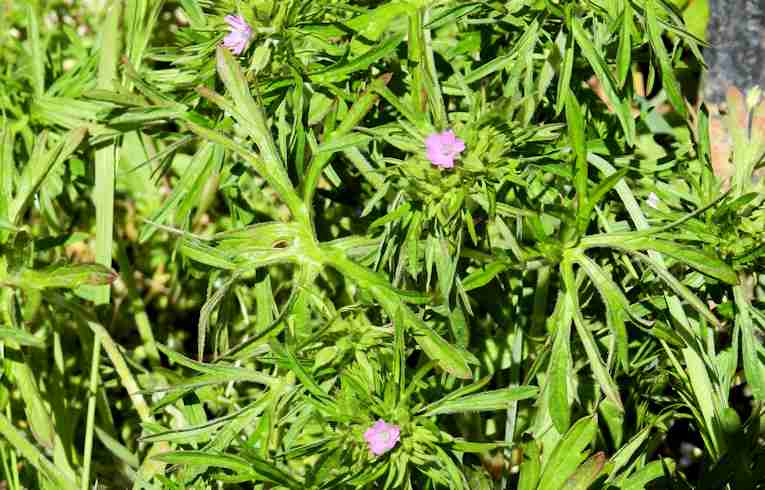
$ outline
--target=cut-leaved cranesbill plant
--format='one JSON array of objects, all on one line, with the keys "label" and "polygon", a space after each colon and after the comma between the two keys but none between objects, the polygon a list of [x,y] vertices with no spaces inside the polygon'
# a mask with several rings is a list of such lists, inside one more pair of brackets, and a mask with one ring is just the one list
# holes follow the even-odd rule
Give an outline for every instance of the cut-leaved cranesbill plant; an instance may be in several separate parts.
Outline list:
[{"label": "cut-leaved cranesbill plant", "polygon": [[689,3],[662,0],[378,1],[263,0],[71,2],[11,2],[0,22],[0,255],[0,488],[87,489],[520,489],[761,488],[765,461],[760,427],[765,386],[765,300],[763,179],[765,105],[759,92],[731,90],[724,110],[699,105],[688,80],[700,74],[705,46]]}]

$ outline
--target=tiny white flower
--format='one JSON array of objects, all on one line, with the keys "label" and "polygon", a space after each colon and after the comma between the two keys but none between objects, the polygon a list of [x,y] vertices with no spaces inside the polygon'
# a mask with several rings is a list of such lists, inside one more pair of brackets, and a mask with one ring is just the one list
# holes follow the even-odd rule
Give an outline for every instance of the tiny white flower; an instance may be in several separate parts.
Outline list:
[{"label": "tiny white flower", "polygon": [[654,209],[658,209],[658,205],[660,201],[657,195],[653,192],[651,192],[648,196],[646,200],[647,205],[652,208]]}]

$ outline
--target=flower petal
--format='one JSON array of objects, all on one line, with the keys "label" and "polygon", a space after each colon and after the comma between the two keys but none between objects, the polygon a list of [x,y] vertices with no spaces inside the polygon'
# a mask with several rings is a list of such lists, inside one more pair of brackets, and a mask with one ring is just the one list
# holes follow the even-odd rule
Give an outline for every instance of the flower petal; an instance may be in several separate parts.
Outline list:
[{"label": "flower petal", "polygon": [[456,137],[453,131],[451,129],[438,133],[432,133],[425,139],[426,155],[433,165],[446,168],[452,168],[454,165],[454,158],[458,156],[465,149],[465,145],[464,141]]},{"label": "flower petal", "polygon": [[648,206],[654,209],[658,209],[658,207],[660,200],[657,195],[653,192],[651,192],[648,197],[647,196],[646,202]]},{"label": "flower petal", "polygon": [[437,151],[442,146],[440,137],[440,133],[433,133],[426,138],[425,143],[427,150]]},{"label": "flower petal", "polygon": [[430,150],[427,154],[428,158],[431,162],[434,165],[442,167],[449,168],[453,167],[454,161],[453,156],[438,151],[430,152]]},{"label": "flower petal", "polygon": [[241,15],[228,15],[224,17],[225,22],[233,29],[242,30],[249,28],[249,26]]}]

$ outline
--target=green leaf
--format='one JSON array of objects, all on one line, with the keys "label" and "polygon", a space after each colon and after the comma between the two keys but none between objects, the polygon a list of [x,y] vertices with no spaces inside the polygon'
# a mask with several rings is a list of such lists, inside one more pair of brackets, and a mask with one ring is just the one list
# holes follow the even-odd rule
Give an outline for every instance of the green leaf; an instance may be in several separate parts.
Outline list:
[{"label": "green leaf", "polygon": [[[587,211],[587,198],[588,168],[586,156],[587,152],[586,129],[584,116],[573,92],[569,89],[566,94],[565,113],[569,139],[575,160],[574,171],[574,184],[577,195],[577,221],[587,223],[590,217],[582,214]],[[584,231],[580,228],[579,233]]]},{"label": "green leaf", "polygon": [[138,241],[144,244],[159,228],[152,223],[163,224],[176,208],[178,208],[176,215],[182,217],[176,222],[180,225],[186,224],[192,206],[196,206],[215,166],[220,163],[223,151],[215,151],[217,146],[211,143],[201,144],[191,160],[187,169],[181,176],[174,187],[172,193],[163,204],[149,218],[139,234]]},{"label": "green leaf", "polygon": [[587,457],[586,449],[593,440],[597,431],[597,419],[595,415],[579,419],[559,441],[547,460],[537,489],[542,490],[561,490],[568,479],[573,475],[577,468]]},{"label": "green leaf", "polygon": [[587,236],[581,242],[584,249],[595,246],[607,246],[632,251],[652,250],[669,256],[705,274],[732,285],[738,284],[738,277],[735,271],[725,262],[707,252],[671,241],[645,236],[645,232],[629,232],[627,233],[617,233]]},{"label": "green leaf", "polygon": [[241,457],[227,454],[217,454],[212,452],[194,451],[174,451],[154,455],[153,459],[172,464],[224,468],[235,472],[255,481],[267,481],[290,488],[301,488],[301,483],[271,463],[251,456],[246,459]]},{"label": "green leaf", "polygon": [[11,445],[38,471],[53,483],[56,489],[67,490],[79,490],[75,481],[63,471],[55,465],[17,429],[13,425],[1,412],[0,414],[0,435],[2,435],[3,440]]},{"label": "green leaf", "polygon": [[23,268],[15,274],[4,279],[0,284],[23,289],[38,290],[49,288],[62,288],[73,289],[83,285],[110,285],[117,279],[116,273],[110,269],[100,264],[62,264],[60,265],[52,265],[40,270],[34,270]]},{"label": "green leaf", "polygon": [[631,56],[632,44],[631,35],[633,28],[633,13],[631,3],[627,1],[622,3],[624,7],[621,14],[621,18],[622,22],[619,37],[619,42],[617,50],[617,82],[619,87],[623,88],[631,69]]},{"label": "green leaf", "polygon": [[367,69],[370,65],[394,52],[405,37],[405,33],[401,33],[392,36],[377,45],[363,54],[351,59],[332,66],[325,70],[308,75],[310,82],[320,84],[328,84],[342,81],[346,79],[355,72]]},{"label": "green leaf", "polygon": [[750,388],[754,399],[760,401],[765,400],[765,367],[763,350],[759,342],[755,336],[749,309],[753,307],[745,300],[746,295],[743,286],[737,286],[734,290],[737,310],[736,319],[736,323],[741,333],[742,339],[742,355],[747,384]]},{"label": "green leaf", "polygon": [[192,28],[197,29],[205,28],[206,22],[206,18],[198,0],[180,0],[180,3],[190,21]]},{"label": "green leaf", "polygon": [[417,250],[421,250],[420,240],[421,226],[423,218],[423,213],[419,209],[412,212],[407,228],[405,244],[407,255],[407,265],[409,274],[416,279],[419,275],[419,260],[420,254]]},{"label": "green leaf", "polygon": [[345,23],[345,26],[357,32],[359,36],[371,41],[378,41],[388,27],[395,18],[404,14],[411,8],[405,1],[396,0],[392,0],[381,5],[351,19]]},{"label": "green leaf", "polygon": [[663,458],[662,460],[652,461],[638,470],[625,481],[620,487],[625,490],[644,490],[651,481],[661,478],[667,474],[667,468],[670,472],[674,471],[675,463],[671,458]]},{"label": "green leaf", "polygon": [[445,239],[434,239],[434,244],[436,252],[435,257],[435,261],[439,291],[447,308],[450,304],[450,296],[452,288],[454,284],[454,279],[456,271],[456,263],[452,259],[449,247],[449,242]]},{"label": "green leaf", "polygon": [[564,281],[566,293],[569,297],[573,307],[574,323],[576,327],[578,335],[584,346],[591,370],[605,396],[609,399],[622,411],[624,410],[616,383],[615,383],[601,357],[598,346],[591,332],[586,325],[579,305],[578,292],[573,270],[572,263],[567,260],[561,263],[561,275]]},{"label": "green leaf", "polygon": [[673,291],[701,314],[714,325],[720,325],[719,321],[703,302],[674,276],[660,263],[648,256],[638,253],[633,253],[632,256],[648,265]]},{"label": "green leaf", "polygon": [[470,84],[509,66],[518,60],[520,53],[523,53],[538,42],[539,32],[539,23],[535,19],[529,26],[525,28],[524,33],[514,44],[514,46],[508,54],[496,57],[467,74],[464,78],[464,84]]},{"label": "green leaf", "polygon": [[531,440],[523,446],[522,456],[523,460],[520,466],[520,474],[518,486],[518,490],[536,490],[539,488],[538,483],[541,476],[541,470],[540,445],[537,441]]},{"label": "green leaf", "polygon": [[499,449],[507,447],[506,442],[476,442],[466,441],[459,439],[455,439],[452,443],[452,448],[456,451],[468,453],[484,453],[495,449]]},{"label": "green leaf", "polygon": [[305,388],[312,394],[322,401],[328,401],[332,399],[321,387],[307,370],[306,371],[293,353],[288,349],[283,349],[281,353],[288,365],[290,369],[300,381]]},{"label": "green leaf", "polygon": [[682,90],[678,81],[668,53],[665,46],[662,37],[662,30],[657,20],[657,16],[656,12],[659,10],[655,0],[649,0],[645,6],[645,20],[649,41],[658,62],[660,71],[662,78],[662,84],[669,100],[676,112],[685,119],[688,115],[685,99],[683,97]]},{"label": "green leaf", "polygon": [[565,483],[563,489],[568,490],[587,490],[598,478],[602,473],[606,463],[606,456],[602,451],[595,454],[586,460]]},{"label": "green leaf", "polygon": [[622,365],[626,370],[629,366],[628,345],[629,341],[625,323],[625,317],[630,309],[630,305],[620,288],[606,272],[587,256],[580,254],[574,259],[582,268],[595,286],[605,303],[607,323],[616,340],[617,354]]},{"label": "green leaf", "polygon": [[[589,192],[585,199],[584,205],[581,211],[577,213],[578,231],[583,234],[589,222],[594,209],[606,195],[610,191],[625,177],[629,170],[625,168],[620,170],[615,173],[608,176],[599,183],[593,191]],[[586,190],[586,183],[582,183],[584,184]]]},{"label": "green leaf", "polygon": [[[10,361],[10,366],[15,383],[23,401],[24,413],[30,429],[38,444],[53,452],[54,461],[66,477],[74,477],[71,468],[65,464],[60,464],[60,455],[56,450],[61,441],[60,435],[57,433],[53,418],[42,396],[38,383],[38,377],[34,374],[30,365],[26,361],[22,352],[17,358],[5,359]],[[17,445],[17,449],[23,452],[23,448]]]},{"label": "green leaf", "polygon": [[99,427],[95,427],[95,433],[99,440],[104,446],[108,450],[119,460],[125,463],[130,467],[135,469],[139,467],[139,460],[137,455],[118,441],[105,431]]},{"label": "green leaf", "polygon": [[45,132],[37,141],[32,157],[29,162],[24,168],[21,175],[16,183],[16,194],[9,208],[9,220],[16,225],[23,216],[42,183],[53,167],[62,163],[76,151],[86,134],[86,128],[77,128],[65,134],[54,148],[47,152],[42,153],[47,139]]},{"label": "green leaf", "polygon": [[563,57],[563,62],[559,69],[557,89],[557,98],[555,106],[556,115],[562,111],[568,99],[568,95],[570,92],[571,80],[573,69],[575,50],[574,40],[571,34],[567,35],[561,30],[561,39],[566,45],[562,47],[558,42],[558,48],[565,50]]},{"label": "green leaf", "polygon": [[510,402],[517,400],[521,400],[536,397],[539,388],[532,386],[517,386],[509,388],[487,391],[473,395],[469,395],[437,404],[425,412],[424,416],[430,416],[444,414],[501,410],[506,410]]},{"label": "green leaf", "polygon": [[193,444],[207,441],[225,424],[229,423],[248,411],[251,407],[246,408],[204,423],[171,430],[162,430],[156,433],[152,433],[152,424],[144,424],[149,434],[141,438],[141,442],[152,443],[160,441],[173,442],[179,444]]},{"label": "green leaf", "polygon": [[394,222],[408,215],[411,207],[409,203],[405,202],[392,211],[381,217],[372,222],[369,226],[370,231],[376,228],[378,228],[392,222]]},{"label": "green leaf", "polygon": [[16,171],[13,152],[16,135],[4,115],[0,127],[0,196],[6,196],[6,198],[0,200],[0,229],[10,231],[15,231],[15,226],[9,219],[9,208],[13,194],[13,188],[16,177]]},{"label": "green leaf", "polygon": [[[283,386],[276,385],[252,404],[242,410],[240,414],[235,418],[222,426],[213,439],[204,448],[205,452],[219,453],[227,449],[238,435],[246,428],[256,425],[258,417],[261,417],[263,410],[281,396]],[[206,467],[192,466],[187,466],[179,472],[180,481],[188,481],[206,469]]]},{"label": "green leaf", "polygon": [[34,4],[28,4],[26,11],[27,29],[30,47],[29,60],[31,64],[31,70],[30,79],[35,97],[40,97],[44,94],[45,88],[45,71],[46,51],[40,36],[38,11]]},{"label": "green leaf", "polygon": [[570,342],[572,315],[572,303],[564,296],[563,307],[557,316],[557,327],[548,369],[547,393],[550,416],[557,431],[562,434],[569,429],[571,421],[571,406],[569,402],[568,389],[569,381],[574,374],[571,358]]},{"label": "green leaf", "polygon": [[464,379],[468,379],[472,378],[472,372],[469,366],[470,359],[466,356],[467,352],[461,351],[449,343],[423,322],[410,313],[404,316],[413,330],[414,338],[429,358],[436,360],[443,369],[458,378]]},{"label": "green leaf", "polygon": [[[103,147],[97,150],[95,156],[95,185],[93,196],[96,209],[96,242],[95,261],[108,268],[112,262],[114,227],[114,209],[115,177],[118,160],[119,146],[115,143]],[[114,90],[119,84],[117,70],[121,49],[121,36],[123,32],[120,25],[121,16],[124,12],[122,2],[115,2],[109,9],[101,30],[101,34],[97,80],[97,88],[105,90]],[[107,286],[84,287],[84,293],[98,304],[108,304],[112,290]]]},{"label": "green leaf", "polygon": [[195,239],[185,239],[180,242],[180,250],[183,255],[191,259],[206,265],[221,269],[234,270],[237,268],[237,264],[233,261],[233,257],[229,254],[227,254],[215,247],[210,246],[199,240]]},{"label": "green leaf", "polygon": [[609,102],[622,126],[628,144],[633,146],[635,139],[635,125],[631,115],[627,99],[620,97],[616,89],[616,83],[613,79],[611,72],[601,55],[595,47],[583,27],[579,19],[573,17],[572,22],[572,33],[583,54],[589,63],[593,70],[604,91],[605,95]]},{"label": "green leaf", "polygon": [[238,276],[235,274],[229,277],[213,290],[211,286],[208,291],[208,296],[200,311],[197,329],[197,358],[200,362],[203,359],[209,325],[214,311],[217,309],[237,282]]},{"label": "green leaf", "polygon": [[694,395],[706,429],[716,450],[720,450],[720,444],[724,444],[718,427],[717,420],[720,407],[716,402],[715,390],[706,364],[701,356],[692,347],[686,347],[682,351],[686,364],[686,371],[689,383]]},{"label": "green leaf", "polygon": [[[265,385],[271,385],[277,383],[277,378],[266,375],[258,371],[248,368],[232,366],[222,363],[205,363],[193,360],[158,343],[157,348],[168,357],[170,361],[199,373],[218,376],[224,379],[235,381],[247,381],[259,383]],[[186,379],[193,382],[195,378],[191,377]]]},{"label": "green leaf", "polygon": [[450,344],[408,308],[403,302],[401,297],[384,276],[375,273],[350,260],[344,253],[327,248],[323,248],[326,261],[343,275],[349,278],[368,291],[375,297],[391,318],[397,318],[399,314],[403,320],[411,330],[415,340],[429,358],[437,361],[442,368],[458,378],[467,379],[472,378],[472,372],[468,364],[475,361],[475,356]]},{"label": "green leaf", "polygon": [[291,182],[285,165],[274,141],[262,107],[255,101],[250,93],[249,86],[238,62],[226,48],[219,46],[216,52],[216,64],[218,72],[233,100],[233,104],[228,103],[225,99],[204,88],[199,89],[200,93],[231,112],[236,119],[244,126],[255,142],[260,152],[259,157],[255,157],[250,151],[241,152],[263,177],[273,186],[295,217],[303,220],[307,220],[307,212],[303,206]]},{"label": "green leaf", "polygon": [[45,348],[45,340],[30,333],[19,329],[11,328],[0,328],[0,341],[5,342],[9,341],[15,343],[20,346],[29,346],[37,348]]},{"label": "green leaf", "polygon": [[466,488],[466,483],[464,473],[455,463],[452,456],[446,453],[441,447],[436,445],[434,446],[436,454],[441,463],[441,467],[446,469],[446,473],[448,474],[448,480],[450,488],[456,490],[462,490]]},{"label": "green leaf", "polygon": [[372,109],[379,99],[379,90],[391,81],[391,74],[383,74],[373,81],[370,86],[354,103],[339,125],[326,135],[323,144],[328,150],[317,153],[310,161],[303,184],[303,190],[306,207],[310,209],[314,194],[318,185],[320,176],[331,160],[335,152],[331,145],[336,141],[348,135]]},{"label": "green leaf", "polygon": [[709,13],[710,5],[708,1],[688,1],[682,14],[685,25],[688,30],[688,32],[700,40],[705,40],[706,34],[710,12]]},{"label": "green leaf", "polygon": [[[487,385],[491,380],[491,376],[486,376],[473,383],[461,387],[451,392],[438,401],[426,406],[419,410],[420,413],[429,410],[433,409],[443,403],[472,394],[479,391]],[[408,389],[410,394],[416,387],[416,382],[421,381],[422,377],[428,373],[432,367],[427,364],[419,369],[411,381]]]},{"label": "green leaf", "polygon": [[462,18],[477,10],[482,6],[482,2],[467,2],[469,3],[459,4],[453,7],[446,5],[441,9],[437,10],[434,14],[432,19],[425,25],[425,29],[434,30],[446,25],[456,23]]},{"label": "green leaf", "polygon": [[355,147],[362,146],[368,143],[372,140],[372,136],[361,133],[352,133],[354,132],[340,136],[331,138],[321,144],[316,150],[317,153],[325,152],[330,154],[335,152],[342,151]]},{"label": "green leaf", "polygon": [[639,432],[626,444],[618,449],[609,460],[609,477],[607,481],[610,482],[614,480],[622,469],[627,467],[627,465],[643,444],[648,438],[653,428],[652,425],[643,429]]}]

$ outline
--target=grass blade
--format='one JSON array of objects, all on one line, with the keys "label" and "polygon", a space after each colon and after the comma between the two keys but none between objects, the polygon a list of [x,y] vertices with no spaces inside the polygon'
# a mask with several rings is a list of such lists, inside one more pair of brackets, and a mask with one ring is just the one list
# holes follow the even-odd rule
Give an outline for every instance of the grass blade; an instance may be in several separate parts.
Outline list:
[{"label": "grass blade", "polygon": [[76,483],[57,467],[48,459],[18,431],[4,415],[0,413],[0,433],[6,441],[12,445],[26,460],[61,490],[78,490]]}]

